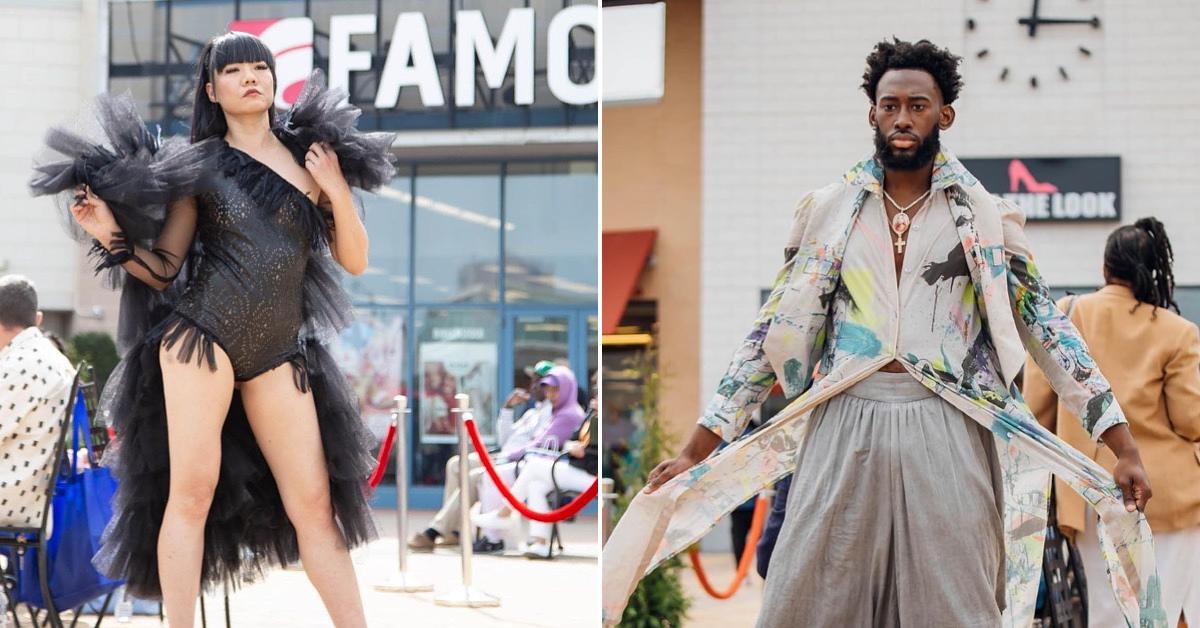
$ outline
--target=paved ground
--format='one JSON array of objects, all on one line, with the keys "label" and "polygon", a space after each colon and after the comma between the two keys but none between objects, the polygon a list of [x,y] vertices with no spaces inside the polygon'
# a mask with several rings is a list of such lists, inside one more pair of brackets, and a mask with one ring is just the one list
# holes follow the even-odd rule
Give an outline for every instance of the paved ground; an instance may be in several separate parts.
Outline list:
[{"label": "paved ground", "polygon": [[[441,628],[486,627],[566,628],[598,626],[599,611],[599,581],[597,529],[595,519],[588,516],[562,526],[566,554],[551,561],[532,561],[519,556],[476,556],[474,562],[474,585],[502,599],[500,607],[475,609],[449,608],[434,604],[435,597],[459,584],[461,559],[457,551],[439,550],[434,553],[410,554],[409,571],[434,583],[435,592],[402,594],[375,591],[372,584],[386,580],[397,566],[396,520],[393,511],[375,511],[382,538],[353,554],[370,626],[382,628],[401,627]],[[239,628],[328,628],[331,624],[318,597],[302,570],[284,570],[271,573],[265,580],[233,593],[230,599],[232,626]],[[106,617],[102,627],[148,628],[165,625],[156,617],[137,616],[131,623],[119,624]],[[223,627],[220,595],[207,596],[209,627]],[[410,512],[410,529],[428,520],[430,512]],[[93,628],[96,617],[85,615],[77,626]],[[22,624],[28,625],[22,611]]]}]

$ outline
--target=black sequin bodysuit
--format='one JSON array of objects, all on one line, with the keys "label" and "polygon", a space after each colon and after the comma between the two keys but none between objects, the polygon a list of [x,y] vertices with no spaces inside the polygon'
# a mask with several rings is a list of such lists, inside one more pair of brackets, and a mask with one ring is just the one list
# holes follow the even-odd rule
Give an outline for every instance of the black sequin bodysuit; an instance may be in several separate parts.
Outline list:
[{"label": "black sequin bodysuit", "polygon": [[265,206],[242,189],[236,177],[220,176],[197,198],[198,220],[196,237],[203,252],[189,284],[176,307],[176,313],[203,332],[225,351],[231,361],[236,381],[246,381],[302,354],[298,334],[303,321],[303,283],[311,246],[303,214],[319,210],[301,192],[269,168],[227,145],[230,160],[258,176],[269,180],[284,193],[271,195],[277,206]]}]

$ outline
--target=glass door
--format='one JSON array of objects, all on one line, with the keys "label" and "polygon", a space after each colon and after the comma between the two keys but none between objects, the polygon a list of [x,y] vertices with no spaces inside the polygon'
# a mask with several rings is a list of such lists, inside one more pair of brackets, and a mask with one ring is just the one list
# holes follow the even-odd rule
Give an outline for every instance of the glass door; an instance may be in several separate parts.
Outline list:
[{"label": "glass door", "polygon": [[575,374],[580,391],[579,403],[586,408],[591,390],[590,376],[596,371],[598,358],[596,337],[597,317],[594,310],[574,309],[548,310],[527,310],[509,311],[507,326],[512,352],[501,395],[504,399],[514,387],[527,389],[532,382],[524,370],[544,359],[569,366]]}]

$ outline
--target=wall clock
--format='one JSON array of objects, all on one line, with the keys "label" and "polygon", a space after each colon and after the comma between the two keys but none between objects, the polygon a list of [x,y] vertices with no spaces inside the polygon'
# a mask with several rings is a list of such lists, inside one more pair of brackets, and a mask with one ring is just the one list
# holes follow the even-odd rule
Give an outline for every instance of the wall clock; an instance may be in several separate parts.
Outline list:
[{"label": "wall clock", "polygon": [[[1040,0],[1030,0],[1032,4],[1028,11],[1007,12],[997,6],[989,12],[987,21],[969,16],[966,21],[968,47],[974,45],[972,53],[977,59],[983,59],[992,53],[982,43],[986,37],[995,35],[1005,29],[1019,30],[1031,41],[1053,30],[1070,31],[1079,37],[1079,42],[1074,49],[1074,59],[1089,59],[1093,54],[1093,44],[1101,25],[1101,18],[1089,10],[1089,3],[1085,0],[1052,0],[1044,3]],[[1048,69],[1063,81],[1069,80],[1071,76],[1066,66],[1073,60],[1059,58],[1046,60],[1050,65],[1028,72],[1028,83],[1031,88],[1037,88],[1039,84],[1039,71],[1044,77]],[[1026,70],[1002,64],[997,79],[1005,81]],[[980,4],[1009,5],[1016,2],[990,3],[985,0],[979,0]]]}]

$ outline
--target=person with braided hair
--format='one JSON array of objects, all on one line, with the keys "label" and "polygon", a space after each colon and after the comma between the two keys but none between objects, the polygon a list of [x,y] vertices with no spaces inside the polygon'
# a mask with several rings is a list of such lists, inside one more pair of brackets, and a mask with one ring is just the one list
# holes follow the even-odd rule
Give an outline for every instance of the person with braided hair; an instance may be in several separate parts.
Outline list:
[{"label": "person with braided hair", "polygon": [[[1098,367],[1106,374],[1125,415],[1142,455],[1155,497],[1144,510],[1154,536],[1162,602],[1169,625],[1174,626],[1182,613],[1192,625],[1200,621],[1200,575],[1194,568],[1200,561],[1200,461],[1195,445],[1200,441],[1200,329],[1180,315],[1174,296],[1173,256],[1171,244],[1162,222],[1149,216],[1115,230],[1107,239],[1103,271],[1106,285],[1090,295],[1064,297],[1058,304],[1082,334]],[[1076,494],[1058,487],[1058,521],[1065,534],[1077,537],[1089,588],[1089,619],[1093,626],[1121,625],[1120,613],[1104,585],[1107,580],[1093,512]],[[1024,396],[1043,425],[1111,471],[1116,461],[1111,450],[1093,445],[1049,386],[1043,373],[1030,362],[1025,369]]]}]

